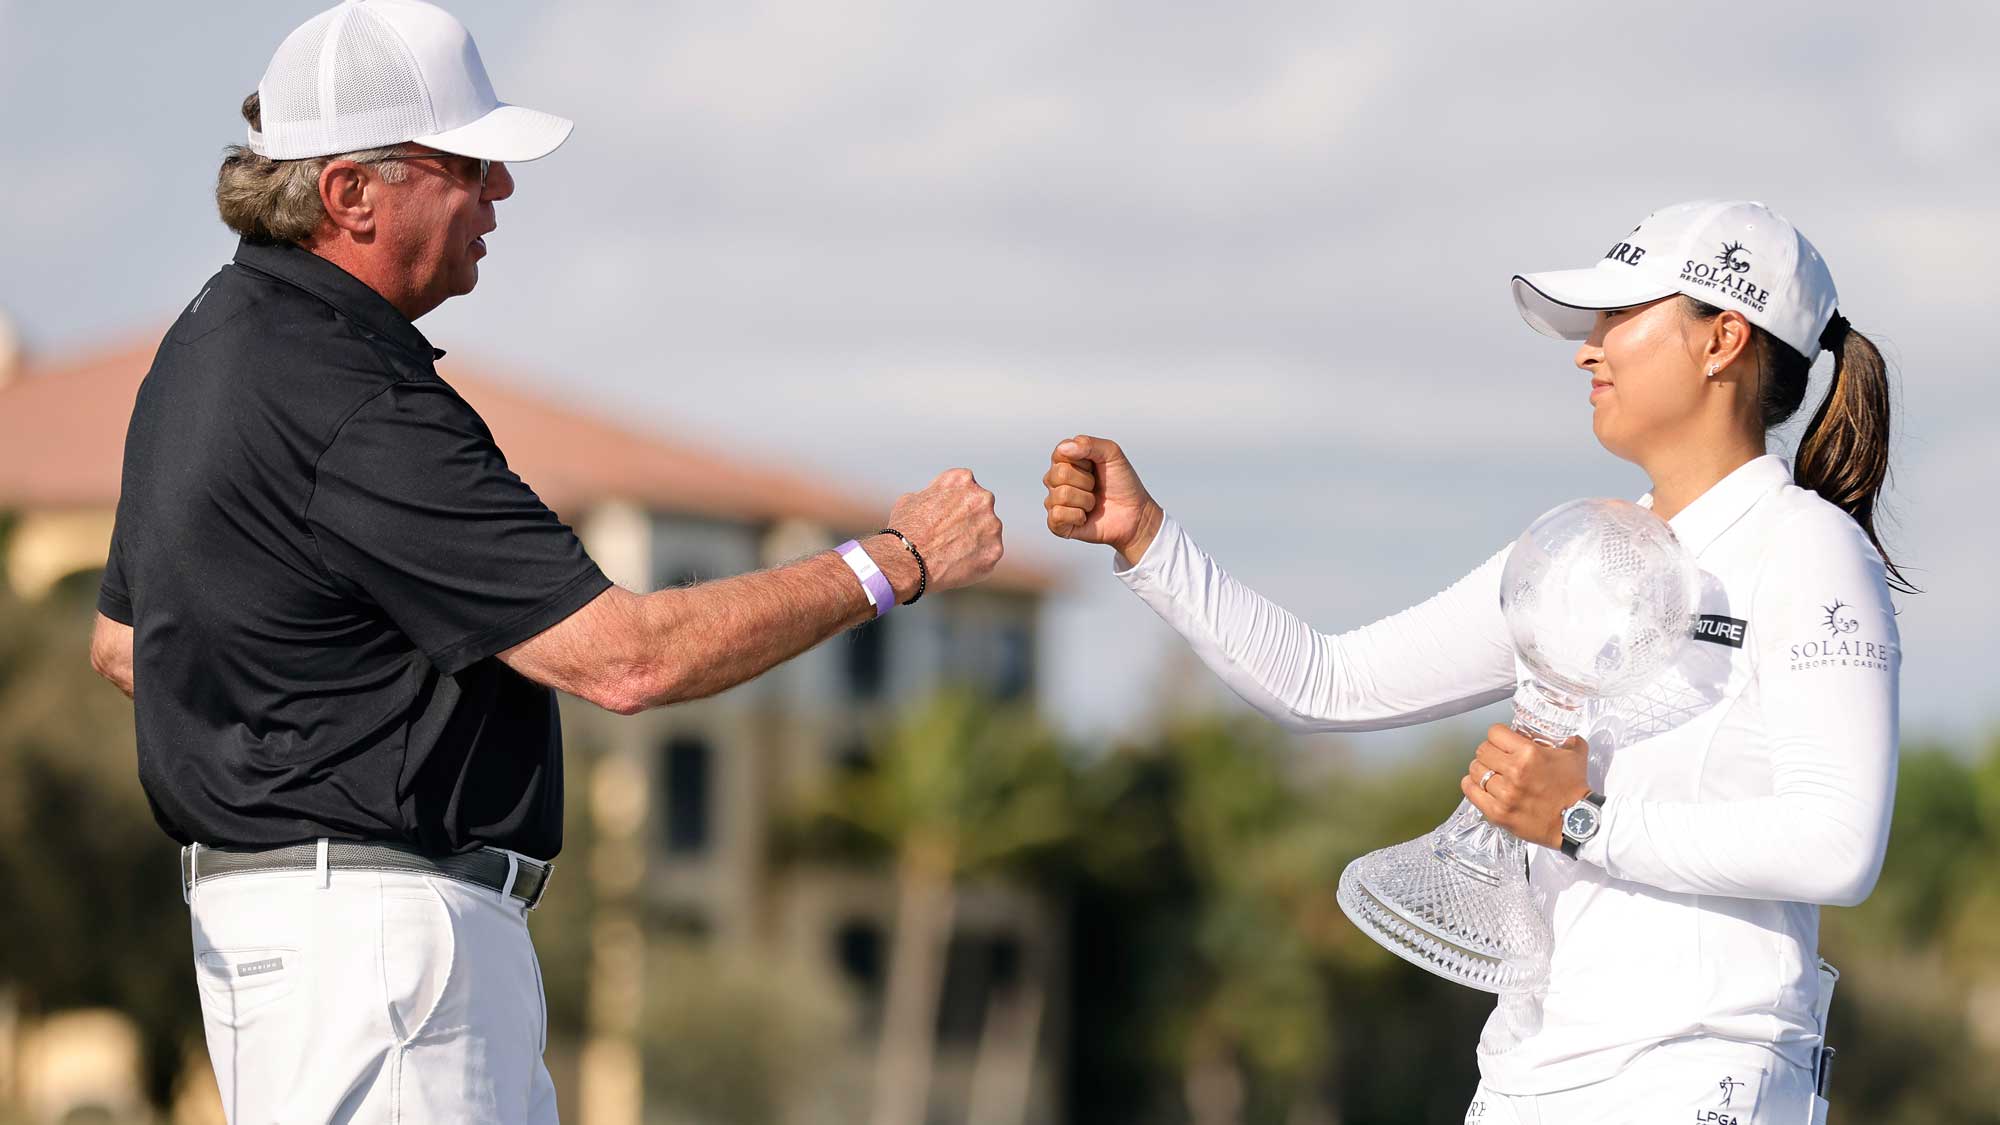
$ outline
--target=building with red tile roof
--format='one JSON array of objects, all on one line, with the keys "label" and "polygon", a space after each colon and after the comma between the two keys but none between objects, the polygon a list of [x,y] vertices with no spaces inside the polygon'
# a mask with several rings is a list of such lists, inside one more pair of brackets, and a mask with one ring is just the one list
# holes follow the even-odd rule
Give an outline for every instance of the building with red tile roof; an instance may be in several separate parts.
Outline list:
[{"label": "building with red tile roof", "polygon": [[[655,512],[759,526],[800,520],[846,534],[874,530],[888,510],[888,502],[828,483],[820,476],[625,425],[525,389],[528,380],[503,376],[485,365],[444,360],[439,371],[483,416],[514,470],[563,518],[578,527],[601,504],[620,503]],[[155,340],[138,336],[43,363],[29,362],[0,384],[0,511],[65,514],[72,525],[78,516],[115,509],[125,431],[136,392],[154,356]],[[1049,573],[1031,564],[1009,561],[993,577],[998,588],[1024,592],[1046,591],[1053,584]],[[30,563],[34,579],[47,580],[40,567]]]},{"label": "building with red tile roof", "polygon": [[[566,879],[589,881],[593,906],[588,1042],[549,1045],[566,1116],[633,1121],[645,946],[664,940],[663,917],[678,939],[750,956],[784,980],[851,1005],[850,1033],[826,1075],[829,1088],[867,1090],[884,985],[882,958],[896,913],[896,882],[877,869],[810,867],[772,855],[774,831],[816,786],[862,762],[899,712],[947,686],[965,686],[997,700],[1033,700],[1040,608],[1053,583],[1047,571],[1011,560],[982,586],[943,593],[842,636],[728,693],[625,719],[564,698],[569,761],[589,819],[588,850],[564,854],[554,893]],[[513,469],[572,527],[607,574],[632,589],[653,589],[771,566],[878,527],[890,504],[813,474],[634,427],[547,397],[478,363],[443,361],[439,372],[483,415]],[[145,335],[22,366],[0,358],[0,579],[31,598],[66,580],[89,581],[105,559],[119,490],[126,422],[157,345]],[[1028,996],[1049,1001],[1018,1052],[1034,1072],[1023,1084],[1035,1120],[1058,1120],[1065,937],[1056,905],[1020,887],[992,881],[962,889],[949,940],[954,983],[946,985],[931,1105],[961,1118],[969,1106],[974,1043],[950,1029],[981,1028],[988,1014]],[[957,982],[962,950],[985,951],[1015,968],[1010,975]]]}]

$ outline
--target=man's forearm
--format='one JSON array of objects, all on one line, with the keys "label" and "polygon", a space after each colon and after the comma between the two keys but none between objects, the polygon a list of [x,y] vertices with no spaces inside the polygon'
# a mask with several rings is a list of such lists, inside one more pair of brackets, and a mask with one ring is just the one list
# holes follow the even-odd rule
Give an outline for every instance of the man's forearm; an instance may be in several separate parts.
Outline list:
[{"label": "man's forearm", "polygon": [[[652,641],[651,664],[663,674],[654,680],[642,706],[653,707],[711,695],[753,678],[875,614],[853,572],[834,552],[824,552],[782,567],[652,594],[638,600],[640,635]],[[899,600],[915,589],[916,565],[893,537],[879,536],[863,544],[889,578]]]},{"label": "man's forearm", "polygon": [[[614,586],[558,625],[499,655],[505,663],[527,677],[624,715],[713,694],[755,677],[844,629],[865,621],[875,613],[853,571],[834,552],[824,552],[782,567],[641,596]],[[875,536],[863,544],[902,600],[915,591],[919,577],[915,562],[892,536]]]},{"label": "man's forearm", "polygon": [[[772,570],[641,596],[614,586],[562,621],[497,656],[527,678],[623,714],[714,694],[760,674],[875,613],[860,581],[839,554],[830,551]],[[1002,529],[991,494],[966,469],[950,469],[922,490],[899,497],[887,522],[925,552],[921,564],[897,534],[882,533],[860,542],[902,602],[920,589],[950,590],[983,580],[1002,559]]]}]

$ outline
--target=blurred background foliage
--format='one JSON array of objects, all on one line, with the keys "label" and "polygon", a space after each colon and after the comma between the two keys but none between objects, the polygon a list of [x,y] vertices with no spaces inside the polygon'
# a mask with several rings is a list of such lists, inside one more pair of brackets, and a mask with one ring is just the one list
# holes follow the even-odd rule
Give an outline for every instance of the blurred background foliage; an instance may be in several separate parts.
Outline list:
[{"label": "blurred background foliage", "polygon": [[[903,718],[870,767],[845,774],[781,830],[783,851],[802,861],[891,865],[905,917],[943,925],[957,880],[996,873],[1031,884],[1066,906],[1071,933],[1066,1119],[1091,1122],[1458,1122],[1476,1078],[1473,1047],[1490,999],[1411,969],[1364,939],[1336,909],[1332,887],[1351,856],[1432,828],[1452,807],[1466,738],[1454,734],[1395,768],[1350,769],[1338,750],[1300,751],[1266,723],[1241,718],[1190,718],[1148,741],[1105,747],[1062,745],[1025,713],[950,696]],[[123,1009],[143,1031],[151,1096],[165,1105],[200,1030],[173,848],[153,824],[134,775],[130,704],[90,673],[85,652],[95,589],[81,578],[28,605],[0,590],[0,885],[7,888],[0,986],[26,1014],[97,1005]],[[1979,746],[1906,745],[1892,841],[1879,888],[1862,908],[1823,912],[1823,952],[1845,972],[1833,1017],[1837,1117],[1895,1125],[2000,1122],[2000,737]],[[723,949],[690,947],[664,934],[650,944],[644,1040],[648,1094],[684,1121],[771,1122],[787,1084],[810,1083],[836,1036],[834,1005]],[[552,1038],[582,1034],[591,895],[588,878],[566,878],[534,921],[550,999]],[[885,1036],[935,1020],[937,965],[891,965]],[[570,855],[584,855],[590,825],[571,808]]]}]

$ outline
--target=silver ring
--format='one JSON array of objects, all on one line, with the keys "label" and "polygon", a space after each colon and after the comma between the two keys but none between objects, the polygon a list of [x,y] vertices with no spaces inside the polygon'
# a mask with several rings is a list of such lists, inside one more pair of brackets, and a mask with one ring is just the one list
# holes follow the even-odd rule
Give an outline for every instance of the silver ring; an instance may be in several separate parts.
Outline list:
[{"label": "silver ring", "polygon": [[1479,787],[1483,791],[1487,791],[1487,784],[1495,775],[1496,771],[1489,768],[1482,777],[1479,783]]}]

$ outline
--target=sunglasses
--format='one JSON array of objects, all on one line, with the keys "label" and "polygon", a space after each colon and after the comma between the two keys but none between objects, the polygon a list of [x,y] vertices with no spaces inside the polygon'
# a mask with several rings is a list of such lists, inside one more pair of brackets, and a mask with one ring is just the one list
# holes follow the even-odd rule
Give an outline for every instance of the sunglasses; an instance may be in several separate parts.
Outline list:
[{"label": "sunglasses", "polygon": [[477,165],[477,184],[483,190],[486,185],[492,162],[489,158],[477,158],[448,153],[434,152],[388,156],[380,158],[377,162],[402,161],[430,159],[452,162],[467,160],[475,161]]}]

